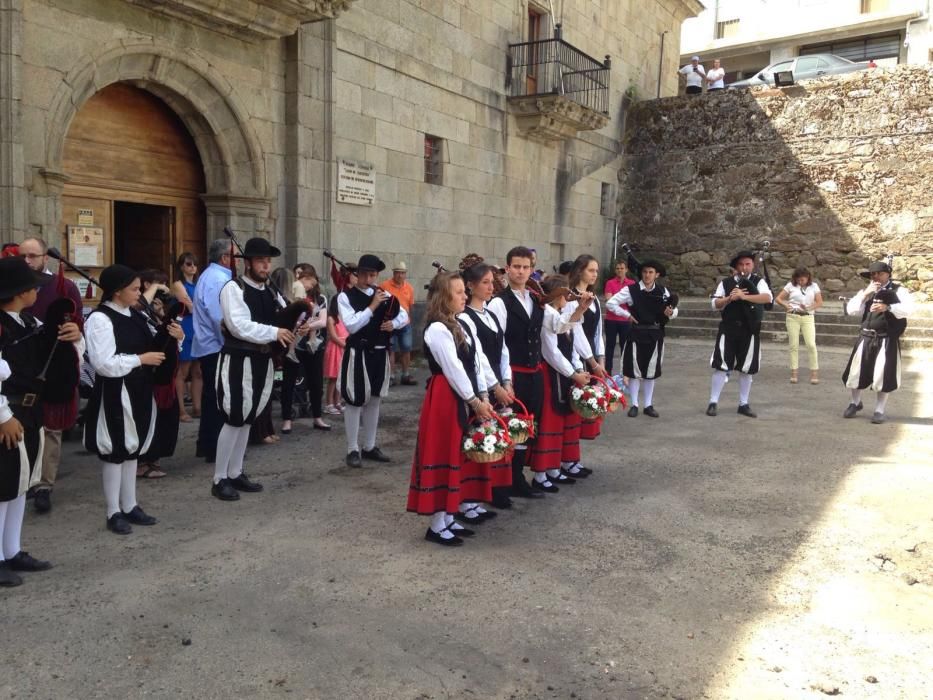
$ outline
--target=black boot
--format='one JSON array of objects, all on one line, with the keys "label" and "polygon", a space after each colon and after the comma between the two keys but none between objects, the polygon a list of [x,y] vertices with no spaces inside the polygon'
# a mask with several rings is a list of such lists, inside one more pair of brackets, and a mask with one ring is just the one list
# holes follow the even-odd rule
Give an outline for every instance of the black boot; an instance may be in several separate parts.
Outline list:
[{"label": "black boot", "polygon": [[501,509],[508,509],[512,508],[512,503],[509,497],[510,487],[494,487],[492,490],[492,497],[491,504],[495,507]]},{"label": "black boot", "polygon": [[533,491],[525,478],[523,474],[525,454],[528,450],[516,450],[513,456],[512,467],[512,485],[509,494],[511,497],[535,499],[536,498],[542,498],[543,494]]}]

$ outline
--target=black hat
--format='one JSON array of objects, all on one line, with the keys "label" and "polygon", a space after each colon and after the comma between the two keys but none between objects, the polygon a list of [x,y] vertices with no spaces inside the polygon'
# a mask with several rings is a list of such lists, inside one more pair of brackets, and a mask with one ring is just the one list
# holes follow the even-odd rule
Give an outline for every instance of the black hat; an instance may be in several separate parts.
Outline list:
[{"label": "black hat", "polygon": [[104,269],[100,276],[99,280],[103,293],[105,297],[110,297],[116,292],[130,285],[139,275],[137,271],[127,266],[119,264],[115,264]]},{"label": "black hat", "polygon": [[281,251],[270,243],[267,239],[260,237],[249,238],[246,243],[240,256],[236,256],[248,259],[258,257],[280,257]]},{"label": "black hat", "polygon": [[658,276],[666,276],[666,267],[656,259],[647,259],[639,262],[639,276],[641,275],[641,271],[648,267],[653,268],[657,272]]},{"label": "black hat", "polygon": [[557,266],[556,270],[557,274],[565,275],[569,275],[571,270],[573,266],[573,261],[567,260],[568,261],[563,261]]},{"label": "black hat", "polygon": [[747,258],[751,259],[753,261],[755,260],[756,256],[754,252],[747,250],[742,250],[735,255],[730,261],[730,267],[735,269],[737,264],[740,259]]},{"label": "black hat", "polygon": [[893,272],[891,268],[885,261],[877,261],[870,264],[868,270],[860,272],[860,276],[866,279],[870,279],[872,273],[883,272],[890,274]]},{"label": "black hat", "polygon": [[31,269],[24,258],[20,256],[14,256],[0,259],[0,299],[11,299],[22,292],[40,287],[52,281],[54,276],[42,273],[38,273]]},{"label": "black hat", "polygon": [[378,272],[385,270],[385,263],[376,256],[371,254],[364,254],[359,258],[358,267],[357,265],[359,271],[368,270]]}]

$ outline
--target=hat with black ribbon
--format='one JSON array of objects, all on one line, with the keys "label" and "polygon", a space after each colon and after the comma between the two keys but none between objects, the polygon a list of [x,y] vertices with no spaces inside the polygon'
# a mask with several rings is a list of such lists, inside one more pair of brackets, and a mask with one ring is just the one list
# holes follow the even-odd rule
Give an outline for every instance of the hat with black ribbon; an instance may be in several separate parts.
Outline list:
[{"label": "hat with black ribbon", "polygon": [[281,256],[281,251],[270,243],[267,239],[260,237],[255,237],[248,240],[243,248],[242,253],[238,256],[247,259],[261,257],[268,257],[272,258]]},{"label": "hat with black ribbon", "polygon": [[20,256],[0,258],[0,299],[10,299],[23,292],[41,287],[53,281],[55,276],[42,273],[38,273],[31,269],[24,258]]},{"label": "hat with black ribbon", "polygon": [[656,272],[658,276],[666,276],[666,267],[656,259],[647,259],[640,262],[639,268],[640,266],[639,274],[646,268],[653,268]]},{"label": "hat with black ribbon", "polygon": [[364,254],[359,258],[358,267],[357,265],[359,271],[369,271],[382,272],[386,267],[385,263],[375,255],[369,254]]},{"label": "hat with black ribbon", "polygon": [[874,273],[884,272],[890,274],[892,273],[892,269],[885,261],[875,261],[870,264],[867,271],[859,272],[860,276],[866,279],[870,279],[871,275]]},{"label": "hat with black ribbon", "polygon": [[754,262],[756,256],[754,252],[747,250],[740,251],[731,259],[729,264],[731,268],[735,269],[738,263],[738,261],[744,258],[749,258]]}]

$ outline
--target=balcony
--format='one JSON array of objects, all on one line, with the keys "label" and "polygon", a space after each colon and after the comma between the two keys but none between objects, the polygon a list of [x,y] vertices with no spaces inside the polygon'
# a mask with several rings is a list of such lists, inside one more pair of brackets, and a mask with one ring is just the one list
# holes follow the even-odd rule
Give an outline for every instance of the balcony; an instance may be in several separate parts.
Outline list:
[{"label": "balcony", "polygon": [[127,1],[158,13],[192,22],[221,33],[250,40],[276,39],[294,34],[302,23],[333,19],[349,7],[354,0],[131,0]]},{"label": "balcony", "polygon": [[611,60],[607,55],[603,63],[587,55],[562,39],[559,24],[555,29],[555,38],[510,45],[507,80],[510,107],[517,120],[519,129],[528,137],[544,141],[556,141],[576,137],[577,132],[604,128],[609,122],[609,87]]}]

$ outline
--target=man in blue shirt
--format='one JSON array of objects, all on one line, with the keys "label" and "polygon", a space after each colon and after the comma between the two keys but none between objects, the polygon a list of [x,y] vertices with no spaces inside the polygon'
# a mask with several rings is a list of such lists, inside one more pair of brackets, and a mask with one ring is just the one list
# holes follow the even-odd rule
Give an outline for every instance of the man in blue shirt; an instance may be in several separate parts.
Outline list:
[{"label": "man in blue shirt", "polygon": [[197,445],[197,456],[203,456],[207,462],[215,462],[218,436],[224,422],[218,410],[215,386],[215,377],[219,355],[223,342],[221,326],[223,316],[220,301],[221,288],[232,278],[231,262],[232,244],[227,238],[214,240],[208,251],[209,266],[203,271],[197,283],[193,301],[194,335],[191,354],[200,361],[204,385],[202,399],[202,408]]}]

